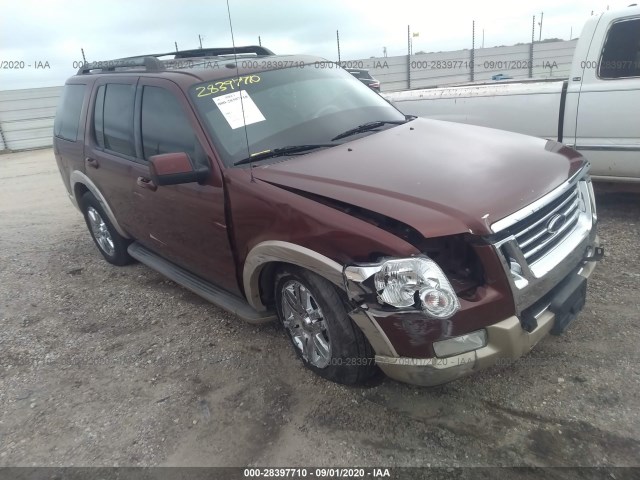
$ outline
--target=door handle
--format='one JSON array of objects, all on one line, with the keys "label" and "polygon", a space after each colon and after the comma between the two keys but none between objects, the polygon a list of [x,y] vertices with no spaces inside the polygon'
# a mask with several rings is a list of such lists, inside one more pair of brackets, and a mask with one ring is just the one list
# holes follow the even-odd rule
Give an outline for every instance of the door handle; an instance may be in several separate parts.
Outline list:
[{"label": "door handle", "polygon": [[96,169],[99,168],[99,163],[96,159],[87,157],[86,160],[87,165],[91,167]]},{"label": "door handle", "polygon": [[156,191],[157,189],[157,185],[151,180],[147,178],[143,177],[138,177],[136,182],[138,186],[144,188],[148,189],[152,191]]}]

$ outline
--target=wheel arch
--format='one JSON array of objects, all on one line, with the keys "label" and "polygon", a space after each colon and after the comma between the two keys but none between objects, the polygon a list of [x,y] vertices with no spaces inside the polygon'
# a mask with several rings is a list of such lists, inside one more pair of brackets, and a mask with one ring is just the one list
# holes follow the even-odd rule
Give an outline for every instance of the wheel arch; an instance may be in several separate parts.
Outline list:
[{"label": "wheel arch", "polygon": [[83,207],[82,202],[82,197],[87,191],[92,193],[94,196],[100,203],[114,227],[121,236],[128,239],[131,238],[124,228],[119,223],[106,199],[95,184],[83,173],[75,169],[71,174],[70,179],[71,190],[73,194],[73,201],[82,212]]},{"label": "wheel arch", "polygon": [[315,251],[293,243],[282,241],[266,241],[260,243],[251,249],[245,260],[243,271],[243,284],[247,301],[256,311],[267,311],[267,306],[263,301],[262,291],[270,284],[269,279],[280,265],[287,264],[293,265],[307,269],[323,277],[344,291],[343,272],[343,266],[331,259]]}]

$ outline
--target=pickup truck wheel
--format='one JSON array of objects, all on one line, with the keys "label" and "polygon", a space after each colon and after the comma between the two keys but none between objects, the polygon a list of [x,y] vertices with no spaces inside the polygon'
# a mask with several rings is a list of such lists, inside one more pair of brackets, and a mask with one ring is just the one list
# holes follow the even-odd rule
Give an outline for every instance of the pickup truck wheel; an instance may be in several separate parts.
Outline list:
[{"label": "pickup truck wheel", "polygon": [[99,202],[92,193],[86,192],[82,198],[82,204],[85,220],[94,241],[100,252],[109,263],[120,266],[126,265],[133,262],[127,251],[130,241],[121,236],[112,224]]},{"label": "pickup truck wheel", "polygon": [[375,365],[373,350],[361,331],[350,319],[342,299],[333,285],[325,279],[309,271],[294,267],[287,267],[276,275],[275,296],[278,315],[288,334],[298,356],[308,368],[323,377],[332,381],[345,384],[357,384],[365,382],[378,370]]}]

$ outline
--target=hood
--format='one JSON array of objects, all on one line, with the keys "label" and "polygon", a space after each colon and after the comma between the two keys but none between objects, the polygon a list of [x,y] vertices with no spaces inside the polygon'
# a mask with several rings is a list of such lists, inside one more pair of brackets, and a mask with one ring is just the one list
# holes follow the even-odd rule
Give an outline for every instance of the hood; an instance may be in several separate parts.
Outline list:
[{"label": "hood", "polygon": [[489,235],[491,224],[528,205],[564,182],[582,167],[585,161],[578,153],[560,143],[489,128],[419,118],[410,122],[327,149],[253,168],[254,178],[282,187],[324,197],[379,213],[411,226],[426,237],[440,236],[468,232],[479,235]]}]

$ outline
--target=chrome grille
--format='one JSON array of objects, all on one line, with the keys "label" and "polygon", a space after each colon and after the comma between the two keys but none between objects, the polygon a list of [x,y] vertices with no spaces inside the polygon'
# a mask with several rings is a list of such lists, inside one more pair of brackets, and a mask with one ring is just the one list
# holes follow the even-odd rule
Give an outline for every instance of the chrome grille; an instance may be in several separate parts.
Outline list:
[{"label": "chrome grille", "polygon": [[571,272],[584,262],[585,256],[598,245],[596,227],[597,216],[592,184],[587,175],[588,163],[583,169],[554,190],[522,209],[492,224],[491,229],[496,235],[493,240],[512,288],[518,314],[537,302]]},{"label": "chrome grille", "polygon": [[580,214],[584,209],[584,204],[579,191],[578,184],[574,186],[548,204],[512,226],[508,229],[510,234],[514,237],[524,257],[529,265],[533,264],[539,259],[543,257],[571,233],[578,222]]}]

